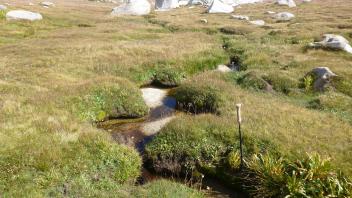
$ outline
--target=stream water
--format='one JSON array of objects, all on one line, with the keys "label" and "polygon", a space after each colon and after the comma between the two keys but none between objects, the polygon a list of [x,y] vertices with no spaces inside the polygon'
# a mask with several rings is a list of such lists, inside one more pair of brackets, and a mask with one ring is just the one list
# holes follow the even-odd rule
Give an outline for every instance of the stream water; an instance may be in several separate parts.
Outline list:
[{"label": "stream water", "polygon": [[[152,87],[141,88],[145,102],[150,109],[149,115],[141,119],[124,119],[110,120],[99,124],[98,127],[104,129],[110,133],[116,142],[136,148],[140,153],[143,156],[145,146],[160,130],[166,124],[176,117],[177,113],[175,109],[176,105],[176,100],[168,95],[170,89],[161,89]],[[200,187],[205,190],[210,197],[232,197],[241,198],[245,197],[244,195],[226,187],[216,180],[209,178],[204,178]],[[141,183],[146,183],[158,179],[163,178],[162,176],[156,175],[144,168],[142,171]],[[182,181],[181,177],[173,180]]]}]

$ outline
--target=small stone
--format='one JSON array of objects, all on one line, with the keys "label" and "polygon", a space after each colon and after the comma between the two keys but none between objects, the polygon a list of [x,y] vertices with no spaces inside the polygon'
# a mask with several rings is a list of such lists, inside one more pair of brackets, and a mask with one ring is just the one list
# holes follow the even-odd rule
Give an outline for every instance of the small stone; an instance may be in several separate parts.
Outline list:
[{"label": "small stone", "polygon": [[277,12],[271,11],[266,11],[266,14],[275,14]]},{"label": "small stone", "polygon": [[232,71],[231,68],[227,67],[229,66],[223,65],[218,65],[216,70],[224,73],[231,72]]},{"label": "small stone", "polygon": [[277,14],[272,17],[279,21],[288,21],[292,20],[295,16],[294,14],[287,12],[281,12]]},{"label": "small stone", "polygon": [[53,2],[45,1],[43,2],[41,2],[40,5],[48,8],[49,7],[51,7],[55,5]]},{"label": "small stone", "polygon": [[240,20],[247,20],[248,22],[249,18],[250,17],[243,15],[232,15],[232,18]]},{"label": "small stone", "polygon": [[252,21],[249,21],[251,24],[259,26],[264,26],[265,25],[265,21],[261,20],[256,20]]},{"label": "small stone", "polygon": [[2,10],[6,10],[7,8],[8,7],[4,5],[0,5],[0,12]]},{"label": "small stone", "polygon": [[208,20],[206,19],[201,19],[200,21],[203,23],[208,23]]},{"label": "small stone", "polygon": [[295,4],[294,0],[277,0],[277,4],[280,5],[285,5],[289,7],[296,7],[296,2]]}]

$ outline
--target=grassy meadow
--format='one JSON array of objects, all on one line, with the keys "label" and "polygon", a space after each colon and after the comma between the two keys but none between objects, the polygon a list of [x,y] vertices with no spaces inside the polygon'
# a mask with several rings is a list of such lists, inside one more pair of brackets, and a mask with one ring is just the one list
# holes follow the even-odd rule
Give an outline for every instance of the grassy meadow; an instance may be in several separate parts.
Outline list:
[{"label": "grassy meadow", "polygon": [[[253,19],[264,19],[267,24],[262,27],[252,25],[247,22],[233,19],[228,14],[205,14],[205,9],[198,6],[191,9],[186,7],[166,12],[153,12],[146,16],[110,17],[109,12],[116,5],[85,0],[59,0],[53,8],[43,8],[34,1],[32,7],[24,0],[10,1],[9,9],[22,9],[40,12],[44,19],[36,22],[14,21],[5,21],[5,11],[0,13],[0,192],[4,197],[98,197],[120,197],[204,197],[208,194],[168,180],[160,180],[140,186],[134,185],[141,174],[142,158],[135,149],[115,143],[107,132],[96,127],[96,122],[112,118],[137,118],[145,116],[148,112],[138,87],[152,83],[164,86],[176,87],[171,93],[178,101],[180,110],[190,112],[181,115],[167,125],[146,148],[146,156],[149,167],[157,171],[169,171],[176,174],[191,170],[197,175],[215,176],[228,183],[237,182],[237,177],[245,178],[236,172],[238,166],[236,113],[234,104],[243,103],[243,127],[249,175],[256,175],[255,183],[261,186],[272,177],[280,178],[271,183],[288,183],[282,191],[269,195],[266,188],[248,189],[263,195],[273,196],[279,194],[299,191],[301,184],[294,183],[292,173],[318,161],[313,177],[340,181],[345,190],[328,192],[339,197],[348,197],[352,192],[351,182],[341,180],[352,177],[352,55],[344,52],[312,49],[306,48],[309,43],[319,39],[325,33],[338,33],[352,42],[352,2],[348,0],[330,0],[299,3],[297,8],[282,7],[268,3],[241,6],[235,9],[235,14],[247,15]],[[318,66],[327,66],[339,76],[330,89],[323,93],[315,93],[304,79],[306,73]],[[276,22],[265,11],[290,11],[297,16],[290,22]],[[241,65],[241,71],[226,74],[213,71],[219,64],[227,64],[231,60]],[[266,162],[271,160],[278,174],[262,174],[264,165],[259,166],[257,161]],[[323,197],[327,194],[313,194],[307,191],[310,196]],[[266,90],[268,83],[272,87],[271,91]],[[302,160],[301,166],[296,164],[297,160]],[[208,23],[203,23],[200,19],[207,19]],[[317,152],[322,159],[313,156]],[[287,173],[287,178],[278,177]],[[314,182],[306,181],[307,185]]]}]

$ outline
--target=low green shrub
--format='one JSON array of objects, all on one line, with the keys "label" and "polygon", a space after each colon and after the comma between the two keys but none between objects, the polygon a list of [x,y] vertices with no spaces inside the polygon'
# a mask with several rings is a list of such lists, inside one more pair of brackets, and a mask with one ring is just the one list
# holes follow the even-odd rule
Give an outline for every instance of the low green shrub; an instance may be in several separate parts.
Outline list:
[{"label": "low green shrub", "polygon": [[256,90],[270,90],[271,87],[268,82],[266,82],[262,77],[261,79],[260,75],[255,72],[249,72],[242,77],[237,80],[237,83],[241,85],[242,87],[247,88],[253,89]]},{"label": "low green shrub", "polygon": [[234,35],[245,35],[252,32],[249,28],[243,27],[238,28],[227,26],[225,27],[223,27],[219,29],[219,31],[225,34]]},{"label": "low green shrub", "polygon": [[352,38],[352,32],[349,32],[348,35],[349,38]]},{"label": "low green shrub", "polygon": [[299,87],[298,85],[299,85],[298,81],[284,75],[275,73],[273,73],[263,76],[263,79],[273,86],[273,89],[279,92],[286,93],[284,94],[289,94],[290,91]]},{"label": "low green shrub", "polygon": [[148,108],[144,102],[140,90],[130,82],[126,80],[121,79],[114,82],[108,83],[103,82],[101,83],[95,83],[84,90],[81,96],[75,98],[75,109],[78,113],[81,118],[85,120],[96,121],[102,121],[109,118],[132,118],[141,117],[145,116],[148,112]]},{"label": "low green shrub", "polygon": [[303,158],[292,161],[282,158],[273,157],[269,155],[254,155],[252,159],[247,164],[246,174],[252,176],[245,178],[246,186],[253,196],[258,197],[350,197],[352,193],[352,184],[350,180],[340,172],[336,172],[330,163],[330,159],[323,159],[319,154],[315,154],[311,155],[308,155]]},{"label": "low green shrub", "polygon": [[227,54],[223,53],[223,50],[220,48],[215,48],[215,49],[204,51],[200,53],[186,56],[185,59],[180,62],[180,66],[186,74],[193,75],[207,70],[211,70],[215,69],[218,65],[228,61],[229,58],[228,58]]},{"label": "low green shrub", "polygon": [[4,10],[0,10],[0,20],[4,20],[6,17],[6,11]]},{"label": "low green shrub", "polygon": [[343,117],[348,118],[352,120],[352,98],[348,96],[344,95],[340,93],[331,92],[327,92],[327,93],[320,95],[315,99],[309,102],[308,108],[331,111],[337,112],[343,114]]},{"label": "low green shrub", "polygon": [[352,80],[347,80],[349,79],[339,76],[335,77],[334,78],[332,81],[332,86],[338,91],[351,97],[352,97]]},{"label": "low green shrub", "polygon": [[189,112],[196,113],[210,113],[221,114],[224,108],[229,100],[228,93],[222,89],[228,85],[222,81],[218,81],[211,79],[206,79],[206,76],[200,76],[200,78],[194,78],[185,83],[173,90],[171,94],[176,100],[178,109]]},{"label": "low green shrub", "polygon": [[163,67],[161,67],[156,69],[152,84],[159,86],[174,87],[180,85],[183,79],[184,81],[185,77],[185,73],[179,69],[173,67],[167,66]]}]

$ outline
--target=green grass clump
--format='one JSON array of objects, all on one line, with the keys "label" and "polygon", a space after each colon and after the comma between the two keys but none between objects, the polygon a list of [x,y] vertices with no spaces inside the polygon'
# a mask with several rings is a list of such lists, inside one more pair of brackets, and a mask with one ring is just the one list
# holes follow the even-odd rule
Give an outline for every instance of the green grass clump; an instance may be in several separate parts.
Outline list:
[{"label": "green grass clump", "polygon": [[234,35],[245,35],[251,32],[252,31],[248,28],[246,27],[234,28],[236,27],[225,26],[227,27],[223,27],[219,29],[220,31],[221,32],[225,34]]},{"label": "green grass clump", "polygon": [[311,101],[310,100],[308,107],[320,110],[328,111],[333,112],[341,117],[346,119],[352,122],[352,98],[343,94],[330,91],[331,92],[328,92],[318,96],[319,97],[315,99]]},{"label": "green grass clump", "polygon": [[[230,58],[231,63],[233,63],[238,66],[239,66],[239,70],[244,71],[248,69],[251,69],[272,67],[273,63],[271,52],[266,48],[256,43],[258,41],[249,40],[245,38],[229,39],[231,38],[223,38],[224,42],[223,46]],[[252,43],[253,45],[248,44]]]},{"label": "green grass clump", "polygon": [[[1,174],[0,179],[0,190],[2,195],[6,197],[60,197],[64,196],[75,197],[92,197],[112,193],[118,191],[121,185],[135,181],[140,174],[141,160],[137,152],[129,148],[111,142],[111,140],[106,134],[89,131],[85,133],[77,134],[66,134],[65,138],[60,134],[48,133],[42,132],[25,135],[18,139],[15,144],[1,148],[0,167]],[[67,136],[71,136],[71,140],[67,141],[70,138]]]},{"label": "green grass clump", "polygon": [[227,93],[222,90],[222,86],[223,87],[227,86],[223,82],[211,80],[207,80],[200,78],[194,78],[194,80],[185,83],[178,87],[172,92],[172,96],[176,98],[178,108],[182,110],[194,113],[202,113],[207,112],[211,113],[220,114],[228,99]]},{"label": "green grass clump", "polygon": [[205,71],[215,69],[219,64],[223,64],[224,62],[228,62],[228,57],[223,51],[221,48],[214,48],[214,49],[201,52],[201,53],[186,56],[186,57],[181,63],[181,67],[187,74],[192,75]]},{"label": "green grass clump", "polygon": [[237,83],[241,85],[242,87],[247,88],[253,89],[256,90],[268,90],[271,88],[268,82],[265,81],[260,75],[255,72],[248,72],[248,73],[244,75],[240,78],[237,81]]},{"label": "green grass clump", "polygon": [[161,198],[159,197],[176,198],[184,197],[191,198],[202,198],[206,196],[201,192],[186,186],[186,185],[171,181],[163,179],[160,179],[147,184],[138,189],[133,195],[135,197],[142,197]]},{"label": "green grass clump", "polygon": [[350,180],[340,172],[336,172],[332,166],[329,159],[323,159],[319,154],[315,154],[309,155],[295,161],[291,161],[286,159],[274,157],[267,155],[254,155],[252,159],[246,164],[247,166],[246,174],[254,176],[245,178],[246,182],[250,185],[246,186],[250,191],[253,196],[260,197],[350,197],[352,193],[352,184]]},{"label": "green grass clump", "polygon": [[75,103],[77,111],[81,118],[85,120],[96,121],[102,121],[109,118],[134,118],[141,117],[145,116],[148,112],[148,108],[144,102],[140,90],[130,82],[126,80],[119,80],[114,83],[98,83],[94,84],[86,90],[83,94],[74,100],[78,101]]},{"label": "green grass clump", "polygon": [[298,81],[279,73],[273,73],[263,76],[263,79],[269,83],[271,85],[272,85],[274,90],[280,92],[287,94],[291,93],[289,92],[291,91],[298,88]]},{"label": "green grass clump", "polygon": [[352,97],[352,81],[347,79],[347,78],[342,77],[338,76],[339,77],[335,77],[332,81],[332,86],[338,91],[351,97]]},{"label": "green grass clump", "polygon": [[6,11],[4,10],[0,10],[0,20],[5,20],[6,18]]},{"label": "green grass clump", "polygon": [[152,84],[154,84],[160,86],[174,87],[180,85],[182,81],[185,77],[185,73],[179,69],[168,66],[164,66],[166,67],[160,67],[157,69],[156,69]]}]

